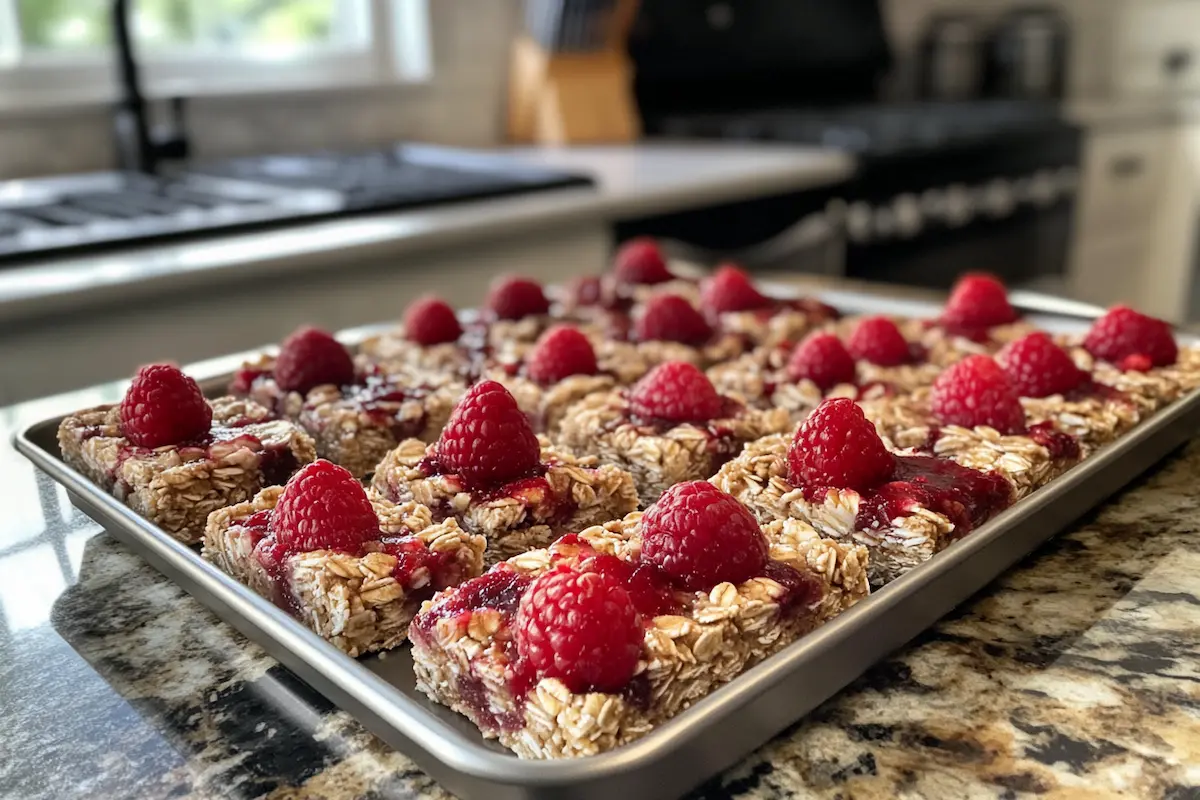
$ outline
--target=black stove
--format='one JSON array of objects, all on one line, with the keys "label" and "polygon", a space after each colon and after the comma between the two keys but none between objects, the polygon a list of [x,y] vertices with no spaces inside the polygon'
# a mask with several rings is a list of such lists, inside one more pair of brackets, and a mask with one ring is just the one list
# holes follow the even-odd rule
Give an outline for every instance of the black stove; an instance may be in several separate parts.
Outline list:
[{"label": "black stove", "polygon": [[0,263],[10,263],[39,257],[186,237],[218,234],[374,211],[422,208],[443,204],[592,184],[591,178],[528,166],[500,156],[424,145],[402,145],[363,152],[280,155],[234,159],[153,175],[126,171],[0,182]]},{"label": "black stove", "polygon": [[844,272],[854,277],[936,286],[949,285],[962,270],[989,269],[1012,281],[1064,271],[1081,155],[1081,131],[1064,121],[1053,104],[986,98],[954,103],[881,101],[877,90],[892,62],[877,0],[793,0],[788,3],[759,0],[730,3],[694,3],[689,0],[645,0],[630,48],[638,67],[636,93],[648,133],[663,138],[793,143],[833,148],[852,154],[858,163],[854,179],[828,190],[798,193],[703,214],[648,221],[621,231],[625,234],[658,234],[730,258],[766,252],[778,255],[781,243],[806,241],[797,231],[825,230],[845,235]]}]

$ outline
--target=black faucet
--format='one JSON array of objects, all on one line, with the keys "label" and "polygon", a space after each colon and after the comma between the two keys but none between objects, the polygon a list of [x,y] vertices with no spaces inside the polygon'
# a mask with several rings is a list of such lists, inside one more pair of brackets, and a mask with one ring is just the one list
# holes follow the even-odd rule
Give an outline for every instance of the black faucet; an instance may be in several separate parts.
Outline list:
[{"label": "black faucet", "polygon": [[184,100],[177,97],[171,99],[172,127],[168,132],[152,131],[147,118],[146,101],[141,91],[139,69],[130,32],[129,0],[114,0],[112,7],[112,25],[116,54],[120,96],[114,109],[114,133],[119,165],[123,169],[156,175],[161,161],[187,158],[190,149],[186,132]]}]

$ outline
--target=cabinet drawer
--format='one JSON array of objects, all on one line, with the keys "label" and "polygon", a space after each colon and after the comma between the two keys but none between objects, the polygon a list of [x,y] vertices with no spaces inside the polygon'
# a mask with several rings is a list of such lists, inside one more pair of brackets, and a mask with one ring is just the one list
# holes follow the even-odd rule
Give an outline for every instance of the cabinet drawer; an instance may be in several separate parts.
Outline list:
[{"label": "cabinet drawer", "polygon": [[1166,171],[1170,156],[1171,131],[1165,127],[1130,131],[1101,132],[1090,135],[1086,145],[1084,170],[1079,207],[1081,229],[1113,232],[1141,227],[1151,217],[1164,185]]}]

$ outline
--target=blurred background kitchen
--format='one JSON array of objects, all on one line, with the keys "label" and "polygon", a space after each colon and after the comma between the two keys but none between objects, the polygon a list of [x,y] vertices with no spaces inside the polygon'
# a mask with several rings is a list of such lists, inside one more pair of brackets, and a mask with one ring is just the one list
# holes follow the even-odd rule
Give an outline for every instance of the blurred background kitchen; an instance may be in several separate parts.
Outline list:
[{"label": "blurred background kitchen", "polygon": [[476,301],[491,274],[514,269],[548,280],[602,269],[616,243],[638,234],[658,236],[674,254],[703,265],[730,258],[770,276],[810,273],[941,288],[964,270],[989,270],[1015,285],[1105,305],[1121,300],[1180,323],[1200,317],[1196,246],[1200,182],[1200,5],[1197,0],[974,0],[178,0],[0,0],[0,362],[5,364],[0,401],[9,402],[121,376],[150,359],[194,360],[277,340],[299,321],[338,327],[394,318],[415,293],[436,288],[456,302]]}]

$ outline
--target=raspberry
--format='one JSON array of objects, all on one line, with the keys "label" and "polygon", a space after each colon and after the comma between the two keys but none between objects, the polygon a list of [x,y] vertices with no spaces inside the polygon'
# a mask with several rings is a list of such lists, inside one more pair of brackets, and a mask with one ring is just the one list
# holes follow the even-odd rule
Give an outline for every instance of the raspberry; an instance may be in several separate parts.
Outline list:
[{"label": "raspberry", "polygon": [[470,388],[455,408],[435,448],[436,460],[445,470],[457,474],[468,484],[475,487],[494,487],[528,475],[539,465],[540,445],[525,414],[521,411],[512,395],[498,382],[487,380],[479,383]]},{"label": "raspberry", "polygon": [[133,380],[120,405],[121,428],[124,436],[136,446],[151,448],[180,443],[197,438],[209,432],[212,421],[212,410],[195,381],[174,366],[161,364],[142,367]]},{"label": "raspberry", "polygon": [[712,277],[703,282],[700,291],[700,306],[712,314],[760,309],[772,305],[772,300],[758,291],[747,274],[739,268],[731,264],[726,264],[719,267]]},{"label": "raspberry", "polygon": [[635,327],[636,338],[641,341],[670,341],[693,345],[701,345],[712,337],[713,331],[702,315],[683,297],[671,294],[662,294],[654,297],[647,301],[642,315],[636,320]]},{"label": "raspberry", "polygon": [[855,402],[846,398],[824,400],[799,427],[788,452],[788,477],[792,484],[863,491],[887,481],[894,472],[895,459],[884,445],[875,428]]},{"label": "raspberry", "polygon": [[854,329],[846,343],[847,350],[854,358],[864,360],[880,366],[894,366],[909,363],[913,360],[911,347],[894,322],[884,317],[877,316],[861,320]]},{"label": "raspberry", "polygon": [[769,545],[757,522],[747,509],[733,497],[704,481],[692,481],[673,485],[643,516],[641,558],[655,565],[670,577],[675,585],[687,591],[706,591],[723,582],[738,584],[762,574],[768,560]]},{"label": "raspberry", "polygon": [[274,378],[281,389],[304,394],[317,386],[328,384],[341,386],[354,383],[355,377],[354,363],[348,351],[329,333],[313,327],[302,327],[290,335],[283,343],[274,368]]},{"label": "raspberry", "polygon": [[405,334],[408,339],[421,345],[428,346],[457,341],[463,332],[455,311],[443,300],[434,296],[426,296],[412,303],[405,312],[404,321]]},{"label": "raspberry", "polygon": [[1084,339],[1084,347],[1094,356],[1116,365],[1129,356],[1142,355],[1149,359],[1152,366],[1165,366],[1175,363],[1178,351],[1170,325],[1163,321],[1141,314],[1126,306],[1119,305],[1112,308],[1094,323]]},{"label": "raspberry", "polygon": [[1058,394],[1066,394],[1080,385],[1087,375],[1077,367],[1067,352],[1055,344],[1049,335],[1043,332],[1035,332],[1005,346],[997,355],[996,360],[1005,371],[1018,394],[1027,397],[1045,397]]},{"label": "raspberry", "polygon": [[1148,356],[1141,354],[1133,354],[1122,359],[1118,364],[1119,369],[1123,371],[1128,371],[1147,372],[1154,366]]},{"label": "raspberry", "polygon": [[652,238],[644,237],[631,240],[619,249],[614,259],[614,273],[618,283],[629,285],[652,285],[670,281],[675,277],[668,268],[664,257],[657,243]]},{"label": "raspberry", "polygon": [[379,521],[363,487],[349,471],[326,460],[318,460],[300,469],[286,484],[274,510],[273,529],[278,544],[289,552],[306,552],[323,549],[357,551],[363,542],[379,537]]},{"label": "raspberry", "polygon": [[988,426],[1004,434],[1015,434],[1025,430],[1025,415],[1016,390],[1006,374],[992,358],[984,355],[972,355],[946,369],[933,384],[930,397],[933,412],[943,424],[967,427]]},{"label": "raspberry", "polygon": [[603,284],[600,278],[596,276],[581,276],[571,281],[568,285],[567,295],[570,303],[573,307],[589,307],[601,305],[604,300],[604,291]]},{"label": "raspberry", "polygon": [[539,678],[558,678],[574,693],[619,691],[633,678],[641,652],[644,635],[642,621],[629,595],[619,582],[604,573],[561,570],[546,573],[535,580],[518,605],[516,638],[518,655],[535,670]]},{"label": "raspberry", "polygon": [[817,333],[806,338],[795,349],[787,362],[787,372],[792,381],[810,380],[824,392],[840,384],[853,384],[856,380],[856,367],[854,359],[846,348],[836,336],[826,333]]},{"label": "raspberry", "polygon": [[1018,315],[1009,302],[1005,286],[993,276],[980,273],[970,273],[962,277],[956,284],[946,304],[941,320],[945,326],[960,329],[983,329],[1016,321]]},{"label": "raspberry", "polygon": [[628,395],[628,405],[630,412],[644,419],[659,419],[674,423],[705,422],[720,417],[725,407],[725,400],[717,391],[709,379],[694,365],[684,362],[667,362],[654,368],[632,387]]},{"label": "raspberry", "polygon": [[542,315],[549,313],[550,304],[540,284],[532,280],[519,277],[511,277],[502,279],[494,284],[486,300],[486,305],[499,319],[510,320],[519,320],[529,316]]},{"label": "raspberry", "polygon": [[526,370],[529,377],[538,383],[547,384],[555,383],[573,375],[594,375],[598,370],[597,359],[593,348],[586,336],[576,329],[568,326],[555,326],[544,333],[526,357]]}]

